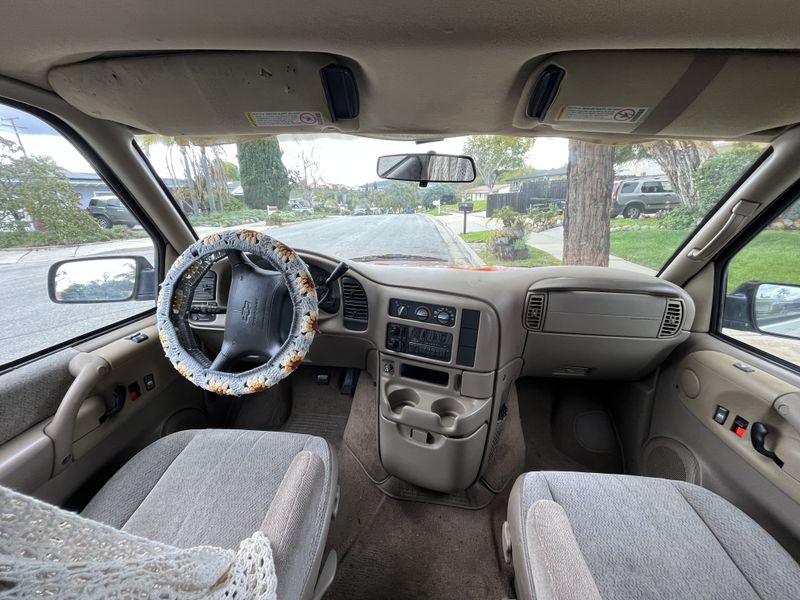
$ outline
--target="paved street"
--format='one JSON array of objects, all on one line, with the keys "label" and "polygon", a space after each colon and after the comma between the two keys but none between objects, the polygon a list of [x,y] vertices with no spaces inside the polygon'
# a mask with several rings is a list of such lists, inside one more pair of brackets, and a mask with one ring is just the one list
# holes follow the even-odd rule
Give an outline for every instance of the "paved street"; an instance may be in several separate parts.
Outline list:
[{"label": "paved street", "polygon": [[[47,277],[49,266],[56,261],[73,257],[114,254],[137,254],[147,256],[152,262],[152,249],[149,240],[137,240],[26,250],[0,250],[0,301],[6,312],[0,339],[0,364],[7,362],[135,314],[147,308],[148,303],[132,302],[86,305],[61,305],[50,303],[47,291]],[[458,264],[470,264],[472,259],[452,234],[425,215],[387,215],[321,219],[275,228],[248,226],[266,232],[293,247],[348,258],[379,254],[406,254],[436,258]],[[210,228],[198,228],[201,235],[214,230]]]},{"label": "paved street", "polygon": [[396,254],[429,257],[457,264],[469,264],[460,247],[453,242],[453,236],[438,227],[432,218],[419,214],[407,215],[401,214],[330,218],[262,230],[294,248],[315,251],[343,258],[352,258],[376,255]]}]

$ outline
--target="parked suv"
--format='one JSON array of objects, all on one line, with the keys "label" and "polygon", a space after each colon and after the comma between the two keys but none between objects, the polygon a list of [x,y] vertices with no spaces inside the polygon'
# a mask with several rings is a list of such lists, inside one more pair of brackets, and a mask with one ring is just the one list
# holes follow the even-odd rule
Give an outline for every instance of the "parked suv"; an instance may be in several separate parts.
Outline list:
[{"label": "parked suv", "polygon": [[132,228],[139,223],[135,218],[116,196],[96,196],[91,198],[85,210],[96,220],[101,227],[109,229],[116,225],[125,225]]},{"label": "parked suv", "polygon": [[654,213],[661,210],[672,208],[680,203],[679,199],[674,190],[670,181],[665,177],[651,177],[615,181],[612,190],[612,216],[616,217],[620,214],[627,218],[637,218],[644,213]]},{"label": "parked suv", "polygon": [[294,202],[289,205],[290,210],[297,213],[304,214],[313,214],[314,212],[313,207],[308,206],[299,202]]}]

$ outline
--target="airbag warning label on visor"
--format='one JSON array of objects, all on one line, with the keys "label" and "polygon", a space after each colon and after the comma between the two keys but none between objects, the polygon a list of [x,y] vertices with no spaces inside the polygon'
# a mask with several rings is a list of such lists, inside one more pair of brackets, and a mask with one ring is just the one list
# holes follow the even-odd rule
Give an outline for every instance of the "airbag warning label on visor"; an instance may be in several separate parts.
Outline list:
[{"label": "airbag warning label on visor", "polygon": [[590,106],[564,106],[559,113],[557,119],[563,121],[603,122],[614,123],[634,123],[638,122],[650,107],[612,107]]},{"label": "airbag warning label on visor", "polygon": [[321,112],[313,111],[282,111],[280,112],[249,112],[245,113],[248,120],[254,127],[291,127],[320,126],[324,124],[323,116]]}]

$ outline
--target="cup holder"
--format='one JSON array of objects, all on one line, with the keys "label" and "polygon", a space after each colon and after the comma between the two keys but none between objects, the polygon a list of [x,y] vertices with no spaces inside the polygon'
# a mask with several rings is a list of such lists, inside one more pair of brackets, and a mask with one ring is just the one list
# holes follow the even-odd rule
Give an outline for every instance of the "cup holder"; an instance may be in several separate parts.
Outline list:
[{"label": "cup holder", "polygon": [[414,407],[418,405],[420,401],[420,398],[417,392],[409,388],[402,388],[389,393],[388,397],[388,401],[392,411],[393,412],[399,415],[402,411],[404,407]]},{"label": "cup holder", "polygon": [[465,412],[464,404],[453,398],[446,397],[435,400],[431,405],[431,411],[439,416],[442,426],[447,427],[452,426],[455,422],[456,418]]}]

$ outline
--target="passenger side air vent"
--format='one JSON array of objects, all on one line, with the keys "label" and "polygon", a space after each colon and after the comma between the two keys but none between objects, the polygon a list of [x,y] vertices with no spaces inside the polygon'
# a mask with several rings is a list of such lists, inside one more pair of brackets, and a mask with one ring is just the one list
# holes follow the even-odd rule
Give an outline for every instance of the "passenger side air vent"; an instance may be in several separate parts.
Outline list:
[{"label": "passenger side air vent", "polygon": [[671,337],[677,334],[680,330],[683,320],[683,303],[678,299],[668,298],[666,308],[658,336],[660,338]]},{"label": "passenger side air vent", "polygon": [[533,331],[541,331],[543,326],[546,303],[546,295],[539,293],[528,293],[526,301],[526,308],[524,316],[524,324],[527,329]]},{"label": "passenger side air vent", "polygon": [[341,280],[343,299],[343,310],[344,324],[347,329],[358,331],[363,331],[367,329],[369,316],[367,295],[363,287],[356,279],[349,277],[343,277]]}]

